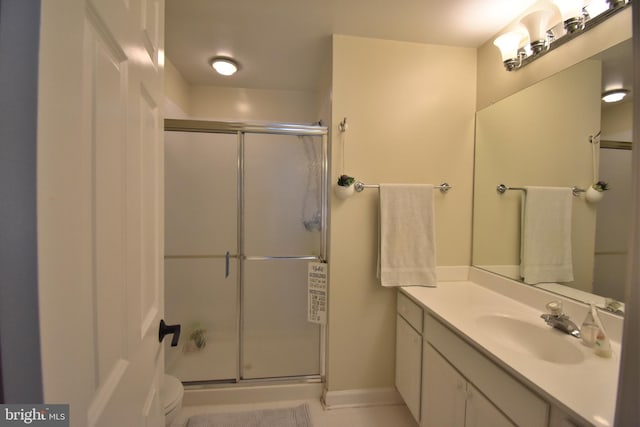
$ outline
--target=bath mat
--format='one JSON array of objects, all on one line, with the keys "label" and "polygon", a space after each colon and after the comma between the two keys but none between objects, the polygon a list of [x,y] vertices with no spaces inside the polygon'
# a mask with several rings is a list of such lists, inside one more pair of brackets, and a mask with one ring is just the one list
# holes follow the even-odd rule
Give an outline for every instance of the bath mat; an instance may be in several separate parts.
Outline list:
[{"label": "bath mat", "polygon": [[186,427],[312,427],[310,412],[307,403],[296,407],[257,410],[241,412],[203,414],[191,416],[188,420]]}]

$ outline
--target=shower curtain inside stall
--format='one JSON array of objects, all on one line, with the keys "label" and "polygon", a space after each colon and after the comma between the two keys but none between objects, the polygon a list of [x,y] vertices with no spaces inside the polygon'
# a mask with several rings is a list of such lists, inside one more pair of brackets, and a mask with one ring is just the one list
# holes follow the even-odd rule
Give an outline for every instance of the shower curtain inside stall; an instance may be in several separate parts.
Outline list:
[{"label": "shower curtain inside stall", "polygon": [[307,321],[307,264],[324,260],[326,247],[327,152],[326,129],[318,126],[273,125],[265,126],[174,120],[165,121],[165,309],[167,318],[175,319],[183,325],[179,347],[165,347],[166,372],[185,382],[242,382],[266,379],[299,379],[307,381],[319,380],[323,374],[324,326]]}]

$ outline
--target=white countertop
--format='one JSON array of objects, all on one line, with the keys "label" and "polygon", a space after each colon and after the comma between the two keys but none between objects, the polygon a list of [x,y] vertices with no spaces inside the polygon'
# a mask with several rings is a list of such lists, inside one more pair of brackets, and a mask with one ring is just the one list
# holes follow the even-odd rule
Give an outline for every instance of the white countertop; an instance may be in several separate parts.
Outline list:
[{"label": "white countertop", "polygon": [[[418,287],[401,287],[402,292],[426,309],[475,347],[548,401],[559,406],[573,416],[577,416],[596,426],[612,426],[614,418],[620,354],[620,343],[612,340],[613,357],[603,358],[595,355],[594,350],[583,345],[580,340],[549,327],[540,316],[542,312],[521,302],[469,281],[441,282],[436,288]],[[508,345],[477,319],[488,314],[497,314],[518,319],[548,329],[548,334],[558,334],[554,339],[568,340],[575,348],[577,358],[571,363],[559,363],[543,360],[521,349]],[[571,317],[579,327],[584,319]]]}]

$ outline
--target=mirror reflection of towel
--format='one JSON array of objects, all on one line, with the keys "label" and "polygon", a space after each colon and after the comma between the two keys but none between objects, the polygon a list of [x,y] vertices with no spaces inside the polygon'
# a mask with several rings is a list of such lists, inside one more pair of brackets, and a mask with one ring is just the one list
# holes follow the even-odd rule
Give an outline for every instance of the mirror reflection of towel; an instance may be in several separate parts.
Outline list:
[{"label": "mirror reflection of towel", "polygon": [[573,194],[571,188],[547,187],[536,187],[528,186],[525,191],[522,221],[521,262],[521,275],[525,283],[532,284],[547,282],[573,282],[571,233],[572,225],[572,212]]},{"label": "mirror reflection of towel", "polygon": [[435,259],[435,239],[433,193],[433,185],[427,184],[380,184],[380,193],[379,268],[379,275],[382,286],[436,286]]}]

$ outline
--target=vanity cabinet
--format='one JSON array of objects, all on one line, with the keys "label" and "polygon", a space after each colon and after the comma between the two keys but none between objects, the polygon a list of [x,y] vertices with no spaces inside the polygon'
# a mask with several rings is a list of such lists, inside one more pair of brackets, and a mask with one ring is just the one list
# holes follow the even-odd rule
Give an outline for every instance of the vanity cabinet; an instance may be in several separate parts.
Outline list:
[{"label": "vanity cabinet", "polygon": [[423,381],[422,412],[421,427],[437,427],[441,426],[460,427],[486,426],[497,427],[514,427],[513,423],[504,415],[475,387],[470,383],[429,344],[425,342],[423,353]]},{"label": "vanity cabinet", "polygon": [[420,421],[421,395],[422,338],[423,309],[402,294],[398,292],[397,301],[396,332],[396,364],[395,381],[396,387],[416,421]]},{"label": "vanity cabinet", "polygon": [[[440,322],[429,314],[425,314],[423,330],[424,351],[429,354],[429,346],[436,350],[440,358],[466,380],[465,388],[466,406],[460,410],[466,413],[465,426],[503,426],[516,425],[522,427],[544,427],[548,426],[549,404],[526,387]],[[434,388],[436,394],[440,385],[439,378],[428,375],[434,370],[427,365],[431,361],[425,360],[423,366],[423,379],[422,390],[423,394],[422,419],[426,421],[431,416],[428,412],[442,409],[429,403],[429,389]],[[439,425],[422,423],[423,426]],[[493,420],[485,422],[485,418]]]},{"label": "vanity cabinet", "polygon": [[[505,371],[495,363],[402,293],[397,292],[396,387],[414,417],[422,427],[489,427],[515,426],[524,427],[549,427],[549,404]],[[559,427],[565,424],[558,424],[551,427]]]}]

